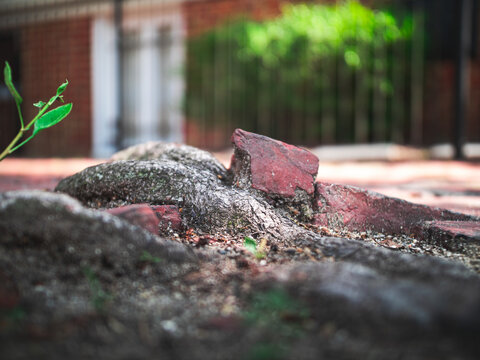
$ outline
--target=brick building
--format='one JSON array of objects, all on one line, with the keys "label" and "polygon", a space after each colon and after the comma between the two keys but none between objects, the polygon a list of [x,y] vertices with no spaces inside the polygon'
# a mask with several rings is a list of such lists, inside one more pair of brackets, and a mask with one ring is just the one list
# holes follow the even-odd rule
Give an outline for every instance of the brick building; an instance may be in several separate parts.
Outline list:
[{"label": "brick building", "polygon": [[[59,126],[49,129],[49,136],[39,136],[19,151],[22,156],[108,156],[114,151],[117,142],[118,88],[119,59],[115,56],[115,1],[69,1],[63,0],[41,1],[7,1],[0,3],[0,57],[9,61],[12,67],[16,84],[24,99],[23,110],[25,118],[32,118],[36,112],[36,108],[28,105],[52,95],[58,85],[68,77],[70,84],[64,97],[74,104],[74,109],[68,119]],[[248,12],[256,18],[274,15],[279,9],[279,0],[257,1],[250,0],[194,1],[176,1],[164,0],[156,1],[123,1],[122,22],[124,44],[122,57],[123,77],[122,97],[124,102],[123,114],[126,119],[122,133],[127,134],[121,141],[122,146],[152,139],[185,142],[181,105],[185,84],[180,72],[185,59],[184,38],[190,34],[201,32],[231,15]],[[0,110],[2,114],[2,131],[0,135],[0,143],[3,147],[16,135],[17,129],[16,108],[4,86],[0,92]]]},{"label": "brick building", "polygon": [[[118,147],[149,140],[188,142],[196,145],[215,146],[215,136],[201,140],[194,136],[196,130],[187,126],[183,114],[182,103],[186,85],[182,70],[187,60],[185,39],[206,30],[230,17],[245,14],[259,20],[278,15],[283,0],[124,0],[120,17],[115,15],[115,8],[121,1],[109,0],[53,0],[39,1],[5,0],[0,3],[0,59],[10,61],[18,88],[24,99],[23,111],[25,118],[32,118],[36,110],[31,104],[39,100],[45,100],[52,95],[58,85],[68,78],[70,85],[65,94],[67,100],[74,103],[74,109],[68,119],[26,145],[18,154],[24,156],[108,156]],[[416,108],[422,118],[419,130],[422,135],[413,142],[424,145],[448,141],[451,131],[454,67],[452,59],[434,57],[426,60],[426,66],[419,73],[425,80],[419,98],[421,102]],[[471,86],[468,128],[469,141],[480,141],[480,63],[477,56],[472,61],[470,81]],[[0,87],[0,111],[2,118],[0,141],[2,149],[17,132],[16,109],[5,87]],[[120,53],[116,41],[120,19],[123,41]],[[120,112],[123,120],[118,126]],[[379,1],[387,4],[392,1]]]}]

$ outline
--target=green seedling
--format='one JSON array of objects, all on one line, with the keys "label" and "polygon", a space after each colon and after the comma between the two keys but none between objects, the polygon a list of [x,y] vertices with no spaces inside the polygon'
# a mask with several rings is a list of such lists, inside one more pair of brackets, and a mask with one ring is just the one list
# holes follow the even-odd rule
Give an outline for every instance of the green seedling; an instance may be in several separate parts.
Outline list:
[{"label": "green seedling", "polygon": [[[71,103],[65,104],[47,112],[47,111],[57,100],[64,102],[62,93],[64,92],[68,84],[68,80],[59,86],[54,97],[53,95],[48,102],[40,101],[32,105],[40,109],[37,114],[29,123],[25,124],[21,110],[22,98],[14,86],[12,79],[12,72],[9,63],[5,61],[4,74],[4,81],[9,91],[12,95],[15,101],[19,117],[20,125],[20,129],[16,136],[0,155],[0,161],[24,145],[37,135],[41,131],[57,124],[69,115],[72,109],[73,104]],[[23,139],[30,131],[32,130],[31,135],[27,138],[23,140]]]},{"label": "green seedling", "polygon": [[103,313],[105,309],[106,304],[112,299],[111,295],[103,290],[97,276],[91,268],[86,267],[83,271],[88,281],[92,297],[91,298],[91,302],[93,306],[98,313]]},{"label": "green seedling", "polygon": [[244,313],[244,317],[247,322],[255,326],[274,330],[279,335],[288,337],[297,335],[301,329],[301,325],[309,316],[309,311],[303,304],[291,296],[285,291],[281,289],[273,289],[268,291],[253,294],[248,309]]},{"label": "green seedling", "polygon": [[140,261],[156,264],[160,263],[163,260],[160,258],[152,255],[147,251],[145,249],[140,257]]},{"label": "green seedling", "polygon": [[254,255],[257,259],[262,259],[266,257],[264,250],[266,244],[266,240],[264,239],[263,238],[259,246],[257,248],[257,244],[255,240],[247,236],[247,237],[244,238],[244,245],[247,251],[248,251]]},{"label": "green seedling", "polygon": [[246,309],[243,313],[243,317],[248,324],[260,330],[263,334],[249,351],[248,359],[254,360],[279,359],[283,359],[287,357],[288,351],[292,342],[301,337],[303,333],[304,322],[308,319],[310,315],[307,307],[296,299],[291,296],[283,289],[272,289],[265,292],[254,293]]}]

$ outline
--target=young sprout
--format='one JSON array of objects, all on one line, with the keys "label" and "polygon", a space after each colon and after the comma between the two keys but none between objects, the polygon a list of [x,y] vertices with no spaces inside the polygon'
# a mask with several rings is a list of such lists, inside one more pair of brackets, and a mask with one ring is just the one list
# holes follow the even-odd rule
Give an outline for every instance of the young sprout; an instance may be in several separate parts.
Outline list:
[{"label": "young sprout", "polygon": [[262,240],[260,244],[257,249],[257,244],[255,240],[247,236],[247,237],[244,238],[244,247],[258,259],[262,259],[266,257],[265,251],[266,243],[266,239],[262,239]]},{"label": "young sprout", "polygon": [[[59,86],[54,96],[47,102],[39,101],[33,105],[39,109],[37,115],[29,122],[25,125],[21,110],[21,105],[23,100],[13,84],[12,77],[12,72],[9,63],[5,61],[4,74],[4,81],[9,91],[12,95],[15,101],[20,121],[20,129],[16,136],[0,155],[0,161],[28,142],[41,131],[55,125],[64,119],[71,112],[73,104],[71,103],[60,106],[52,110],[47,112],[50,106],[57,100],[64,102],[62,93],[64,92],[68,84],[68,80]],[[33,130],[30,136],[23,140],[23,139],[31,129],[33,125]]]}]

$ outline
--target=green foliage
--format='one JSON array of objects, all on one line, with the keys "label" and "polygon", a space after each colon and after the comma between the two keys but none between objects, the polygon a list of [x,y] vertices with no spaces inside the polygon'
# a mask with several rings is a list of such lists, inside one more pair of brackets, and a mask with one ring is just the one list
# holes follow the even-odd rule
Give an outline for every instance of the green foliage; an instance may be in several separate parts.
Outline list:
[{"label": "green foliage", "polygon": [[252,296],[251,300],[247,309],[243,314],[244,318],[249,325],[257,328],[265,334],[265,337],[261,339],[249,350],[249,359],[280,359],[285,358],[288,348],[289,342],[301,336],[303,332],[303,322],[309,318],[309,310],[301,303],[292,297],[285,291],[281,289],[273,289],[268,291],[256,293]]},{"label": "green foliage", "polygon": [[38,108],[42,108],[46,103],[42,101],[38,101],[38,102],[33,104],[34,106]]},{"label": "green foliage", "polygon": [[20,105],[23,101],[23,100],[16,89],[13,84],[12,78],[12,74],[10,66],[7,61],[5,64],[4,71],[4,80],[7,87],[9,91],[12,95],[17,105]]},{"label": "green foliage", "polygon": [[274,289],[269,291],[254,294],[251,300],[249,309],[244,312],[244,317],[248,323],[260,327],[274,330],[277,335],[287,336],[296,336],[301,334],[301,323],[309,317],[308,309],[302,304],[293,298],[283,290],[279,289]]},{"label": "green foliage", "polygon": [[[265,252],[264,254],[263,249],[257,249],[257,245],[255,240],[247,236],[247,237],[244,238],[244,245],[247,251],[248,251],[254,255],[257,259],[263,259],[265,256]],[[262,247],[260,248],[264,248],[264,243]]]},{"label": "green foliage", "polygon": [[301,65],[304,76],[311,73],[308,69],[314,66],[320,60],[341,53],[347,65],[354,67],[362,66],[360,56],[356,51],[356,43],[366,43],[378,47],[390,42],[396,41],[411,30],[407,28],[399,28],[393,16],[385,12],[375,12],[354,1],[349,1],[340,6],[304,5],[287,5],[283,10],[283,16],[261,24],[251,22],[245,23],[245,47],[241,53],[246,57],[259,57],[267,67],[274,67],[278,64],[285,61],[294,61]]},{"label": "green foliage", "polygon": [[158,263],[162,262],[162,259],[158,257],[156,257],[150,254],[148,251],[144,250],[141,256],[140,257],[140,261],[154,264],[158,264]]},{"label": "green foliage", "polygon": [[22,307],[18,305],[11,309],[0,309],[0,334],[16,329],[20,328],[23,322],[27,317],[27,312]]},{"label": "green foliage", "polygon": [[[254,131],[261,131],[274,123],[276,128],[284,128],[284,134],[268,134],[284,139],[293,137],[291,122],[294,118],[318,120],[322,117],[339,116],[343,108],[359,102],[352,93],[352,88],[357,89],[359,93],[385,97],[392,96],[394,89],[388,73],[394,66],[395,57],[387,55],[394,44],[405,42],[411,37],[413,27],[411,19],[406,17],[401,26],[389,12],[372,10],[355,1],[347,1],[339,5],[286,5],[279,17],[263,22],[242,19],[231,21],[208,32],[190,39],[188,45],[188,64],[186,109],[189,119],[207,125],[232,124]],[[304,131],[304,136],[313,137],[320,135],[321,128],[314,124]]]},{"label": "green foliage", "polygon": [[25,310],[21,307],[20,306],[16,306],[16,307],[10,310],[5,312],[5,317],[9,320],[15,322],[19,322],[25,319],[27,315]]},{"label": "green foliage", "polygon": [[70,112],[72,108],[72,103],[60,106],[55,109],[48,112],[41,117],[35,122],[34,126],[33,137],[40,131],[46,129],[55,125],[65,118]]},{"label": "green foliage", "polygon": [[261,342],[254,344],[252,348],[250,349],[248,359],[251,360],[281,360],[286,358],[286,350],[283,345],[275,343],[268,343]]},{"label": "green foliage", "polygon": [[97,276],[91,268],[87,267],[83,269],[83,271],[86,277],[90,288],[91,296],[91,303],[95,310],[99,313],[103,313],[108,302],[112,299],[111,295],[103,290]]},{"label": "green foliage", "polygon": [[[60,106],[52,110],[47,112],[49,108],[56,100],[63,102],[63,94],[68,84],[68,80],[57,88],[56,94],[47,102],[39,101],[32,106],[39,108],[38,114],[25,126],[20,106],[23,101],[12,81],[12,74],[10,66],[6,61],[4,71],[4,80],[7,87],[14,98],[19,116],[20,124],[20,130],[16,136],[0,155],[0,161],[10,154],[24,145],[42,130],[49,128],[57,124],[65,118],[66,118],[71,111],[73,106],[71,103]],[[33,126],[32,134],[25,140],[18,144],[22,139],[30,130]]]},{"label": "green foliage", "polygon": [[256,251],[257,245],[254,239],[251,238],[247,236],[247,237],[244,238],[244,245],[247,250],[252,253],[255,253]]}]

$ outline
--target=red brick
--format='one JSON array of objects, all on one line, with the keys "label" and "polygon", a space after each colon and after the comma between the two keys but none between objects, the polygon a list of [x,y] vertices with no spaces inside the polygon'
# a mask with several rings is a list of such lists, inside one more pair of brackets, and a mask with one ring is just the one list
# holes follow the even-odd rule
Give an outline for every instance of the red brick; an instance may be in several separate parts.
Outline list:
[{"label": "red brick", "polygon": [[427,241],[441,246],[454,251],[462,250],[466,244],[475,244],[480,247],[480,221],[431,221],[433,222],[428,222],[423,225],[423,238]]},{"label": "red brick", "polygon": [[[231,137],[235,152],[231,167],[237,186],[244,187],[248,186],[271,195],[290,198],[294,198],[298,189],[304,190],[308,195],[313,195],[315,178],[318,170],[318,158],[307,150],[260,135],[237,129]],[[244,176],[248,173],[252,184],[247,184]]]},{"label": "red brick", "polygon": [[157,216],[159,220],[159,232],[166,234],[170,232],[170,231],[174,231],[179,232],[183,230],[182,218],[178,207],[174,205],[157,205],[152,207],[153,211]]},{"label": "red brick", "polygon": [[160,221],[156,214],[148,204],[134,204],[110,209],[107,209],[106,212],[119,217],[133,224],[144,228],[148,231],[158,236],[159,225]]},{"label": "red brick", "polygon": [[428,221],[439,220],[473,220],[477,218],[467,215],[453,212],[443,209],[416,204],[352,186],[319,182],[316,185],[315,201],[317,209],[314,218],[314,224],[353,231],[363,231],[370,230],[390,234],[403,234],[420,236],[423,232],[423,224]]},{"label": "red brick", "polygon": [[87,16],[74,19],[69,19],[39,23],[33,23],[23,28],[21,34],[22,63],[20,71],[22,75],[22,94],[25,104],[23,108],[25,118],[33,118],[37,110],[31,104],[39,100],[46,100],[55,93],[57,87],[68,78],[70,83],[64,95],[66,101],[74,103],[74,108],[68,118],[58,125],[48,130],[48,136],[40,135],[30,142],[24,148],[23,153],[28,156],[89,156],[91,151],[92,127],[90,85],[90,35],[91,21]]}]

